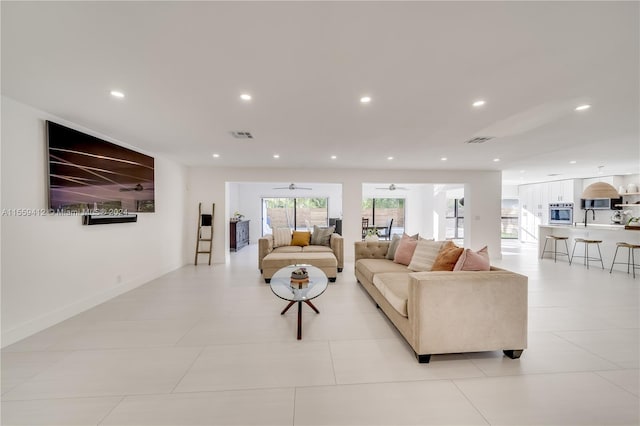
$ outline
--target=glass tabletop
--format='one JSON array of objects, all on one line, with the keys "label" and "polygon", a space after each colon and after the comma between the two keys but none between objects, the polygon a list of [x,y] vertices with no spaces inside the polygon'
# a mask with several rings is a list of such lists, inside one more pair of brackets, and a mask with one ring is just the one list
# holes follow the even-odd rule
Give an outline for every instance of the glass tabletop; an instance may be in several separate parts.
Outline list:
[{"label": "glass tabletop", "polygon": [[[322,270],[314,266],[302,264],[292,265],[279,269],[272,277],[270,283],[271,290],[279,297],[288,301],[304,301],[313,299],[319,296],[326,290],[328,283],[327,277]],[[308,287],[300,289],[291,287],[291,272],[301,267],[306,268],[309,276],[309,282]]]}]

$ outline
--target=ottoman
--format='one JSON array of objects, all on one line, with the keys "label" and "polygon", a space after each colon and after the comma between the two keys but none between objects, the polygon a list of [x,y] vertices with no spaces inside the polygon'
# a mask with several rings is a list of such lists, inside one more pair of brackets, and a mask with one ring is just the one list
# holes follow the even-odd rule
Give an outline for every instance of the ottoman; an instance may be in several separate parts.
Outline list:
[{"label": "ottoman", "polygon": [[337,260],[333,252],[297,252],[293,253],[273,252],[264,257],[262,264],[263,269],[262,273],[266,283],[270,283],[271,278],[276,271],[286,266],[297,264],[308,264],[316,267],[322,270],[328,278],[330,282],[335,282],[337,275]]}]

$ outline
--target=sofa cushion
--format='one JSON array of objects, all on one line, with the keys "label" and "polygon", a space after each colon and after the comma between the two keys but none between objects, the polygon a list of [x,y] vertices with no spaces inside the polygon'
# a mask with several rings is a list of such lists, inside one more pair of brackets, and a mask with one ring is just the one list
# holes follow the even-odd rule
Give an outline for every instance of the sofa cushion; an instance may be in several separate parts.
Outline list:
[{"label": "sofa cushion", "polygon": [[459,247],[454,243],[448,240],[442,247],[430,271],[453,271],[455,265],[460,256],[464,250],[463,248]]},{"label": "sofa cushion", "polygon": [[465,249],[454,266],[454,271],[490,271],[490,263],[488,251],[488,247],[486,246],[476,252],[470,249]]},{"label": "sofa cushion", "polygon": [[313,245],[330,246],[330,239],[335,229],[335,226],[325,227],[319,227],[316,225],[314,225],[313,232],[311,236],[311,240],[310,244]]},{"label": "sofa cushion", "polygon": [[337,267],[337,261],[335,256],[331,253],[314,252],[310,253],[301,252],[297,253],[275,252],[275,251],[264,257],[263,264],[267,263],[270,268],[279,268],[295,264],[310,264],[319,268],[333,267]]},{"label": "sofa cushion", "polygon": [[391,242],[390,242],[388,250],[386,255],[386,259],[390,260],[394,260],[396,250],[401,239],[401,236],[397,235],[393,235]]},{"label": "sofa cushion", "polygon": [[386,259],[359,259],[356,263],[356,269],[361,273],[368,282],[373,282],[373,276],[380,273],[395,272],[402,272],[406,273],[410,272],[406,266]]},{"label": "sofa cushion", "polygon": [[373,282],[374,286],[376,287],[395,310],[401,315],[408,318],[408,308],[407,304],[408,298],[408,291],[410,276],[406,273],[382,273],[374,275]]},{"label": "sofa cushion", "polygon": [[311,233],[307,231],[293,231],[293,233],[291,241],[291,245],[294,246],[308,246],[310,241],[311,235]]},{"label": "sofa cushion", "polygon": [[276,248],[271,252],[274,253],[297,253],[302,252],[303,248],[299,246],[282,246]]},{"label": "sofa cushion", "polygon": [[416,249],[418,241],[408,238],[404,238],[400,240],[394,258],[394,262],[404,265],[409,265]]},{"label": "sofa cushion", "polygon": [[408,267],[413,271],[430,271],[442,247],[446,241],[420,240],[417,245]]},{"label": "sofa cushion", "polygon": [[274,248],[284,246],[289,246],[292,238],[291,231],[289,228],[277,228],[273,230],[273,244]]},{"label": "sofa cushion", "polygon": [[307,253],[312,252],[324,252],[333,253],[331,248],[326,246],[318,245],[311,245],[307,246],[301,247],[302,251]]}]

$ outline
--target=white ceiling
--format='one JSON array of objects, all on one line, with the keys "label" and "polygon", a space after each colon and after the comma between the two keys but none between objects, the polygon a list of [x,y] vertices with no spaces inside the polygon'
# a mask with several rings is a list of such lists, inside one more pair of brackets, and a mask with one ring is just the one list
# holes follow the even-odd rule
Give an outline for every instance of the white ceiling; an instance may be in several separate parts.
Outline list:
[{"label": "white ceiling", "polygon": [[[188,165],[247,167],[299,167],[503,170],[504,183],[530,182],[596,175],[600,165],[604,174],[639,173],[639,103],[639,2],[104,2],[2,2],[2,94],[144,150],[166,155]],[[475,136],[496,136],[484,144],[470,145],[463,142]],[[252,131],[253,140],[233,139],[230,131]],[[113,89],[122,90],[127,97],[117,100],[108,94]],[[580,113],[573,109],[584,102],[594,106]],[[487,100],[483,108],[470,107],[477,98]],[[369,105],[358,102],[363,94],[373,97]],[[241,101],[240,93],[251,93],[253,101]]]}]

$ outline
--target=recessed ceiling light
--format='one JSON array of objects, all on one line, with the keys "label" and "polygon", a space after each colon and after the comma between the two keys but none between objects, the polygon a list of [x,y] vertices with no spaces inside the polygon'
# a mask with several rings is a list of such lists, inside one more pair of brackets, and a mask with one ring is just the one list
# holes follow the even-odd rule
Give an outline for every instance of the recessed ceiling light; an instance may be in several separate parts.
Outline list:
[{"label": "recessed ceiling light", "polygon": [[280,156],[279,154],[275,154],[274,153],[273,158],[277,159],[281,157]]},{"label": "recessed ceiling light", "polygon": [[477,100],[471,105],[474,107],[480,107],[484,105],[485,105],[486,102],[483,100]]},{"label": "recessed ceiling light", "polygon": [[211,155],[213,156],[211,157],[215,158],[219,158],[220,156],[219,154],[215,153]]},{"label": "recessed ceiling light", "polygon": [[493,162],[499,162],[500,160],[500,158],[495,158],[494,157]]},{"label": "recessed ceiling light", "polygon": [[572,160],[568,162],[571,164],[575,164],[578,162],[576,160]]},{"label": "recessed ceiling light", "polygon": [[441,157],[440,160],[443,161],[447,161],[447,157]]},{"label": "recessed ceiling light", "polygon": [[389,156],[388,158],[387,156],[387,160],[392,160],[395,158],[393,156]]},{"label": "recessed ceiling light", "polygon": [[337,156],[336,155],[332,155],[331,158],[333,160],[337,159]]},{"label": "recessed ceiling light", "polygon": [[250,94],[244,93],[240,95],[240,98],[245,101],[248,101],[252,99],[252,96]]},{"label": "recessed ceiling light", "polygon": [[525,170],[520,170],[520,173],[525,173]]},{"label": "recessed ceiling light", "polygon": [[371,97],[369,96],[364,96],[360,98],[360,102],[363,103],[370,103],[371,101]]},{"label": "recessed ceiling light", "polygon": [[576,111],[581,111],[589,109],[592,106],[588,104],[583,104],[585,105],[581,105],[575,108]]},{"label": "recessed ceiling light", "polygon": [[113,90],[109,92],[113,97],[120,98],[124,98],[125,96],[123,92],[117,90]]}]

